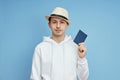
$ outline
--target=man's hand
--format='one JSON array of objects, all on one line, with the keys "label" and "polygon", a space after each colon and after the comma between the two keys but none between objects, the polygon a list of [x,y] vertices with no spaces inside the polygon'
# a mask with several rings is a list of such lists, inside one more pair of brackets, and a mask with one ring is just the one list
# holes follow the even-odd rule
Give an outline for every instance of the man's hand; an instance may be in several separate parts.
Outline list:
[{"label": "man's hand", "polygon": [[79,57],[82,58],[86,56],[87,49],[86,48],[84,43],[79,43],[78,50]]}]

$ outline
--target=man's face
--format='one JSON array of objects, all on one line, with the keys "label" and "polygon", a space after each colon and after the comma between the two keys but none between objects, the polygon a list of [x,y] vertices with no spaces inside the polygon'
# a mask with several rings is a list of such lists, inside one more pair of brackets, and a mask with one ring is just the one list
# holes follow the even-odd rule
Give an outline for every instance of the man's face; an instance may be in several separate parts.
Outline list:
[{"label": "man's face", "polygon": [[65,32],[68,26],[67,22],[63,19],[56,17],[51,17],[50,21],[49,22],[49,27],[51,28],[52,34],[52,35],[57,37],[65,35]]}]

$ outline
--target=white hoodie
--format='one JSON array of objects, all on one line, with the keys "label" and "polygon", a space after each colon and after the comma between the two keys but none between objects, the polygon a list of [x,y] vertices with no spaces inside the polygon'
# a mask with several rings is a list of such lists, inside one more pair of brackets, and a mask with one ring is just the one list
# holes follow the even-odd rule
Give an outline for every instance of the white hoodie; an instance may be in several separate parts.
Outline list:
[{"label": "white hoodie", "polygon": [[78,46],[72,41],[71,36],[68,36],[66,35],[65,39],[60,43],[59,44],[57,43],[49,37],[44,37],[43,43],[42,41],[40,44],[39,43],[35,49],[34,56],[33,54],[33,59],[31,75],[30,80],[87,80],[89,73],[88,64],[86,58],[81,59],[81,58],[78,57]]}]

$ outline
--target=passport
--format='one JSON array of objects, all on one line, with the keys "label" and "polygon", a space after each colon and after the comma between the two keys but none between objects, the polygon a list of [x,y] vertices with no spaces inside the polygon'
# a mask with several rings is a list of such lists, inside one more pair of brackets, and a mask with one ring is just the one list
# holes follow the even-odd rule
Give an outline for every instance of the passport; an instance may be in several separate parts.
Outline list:
[{"label": "passport", "polygon": [[85,41],[87,37],[87,34],[85,33],[81,30],[80,29],[76,36],[74,40],[75,43],[78,44]]}]

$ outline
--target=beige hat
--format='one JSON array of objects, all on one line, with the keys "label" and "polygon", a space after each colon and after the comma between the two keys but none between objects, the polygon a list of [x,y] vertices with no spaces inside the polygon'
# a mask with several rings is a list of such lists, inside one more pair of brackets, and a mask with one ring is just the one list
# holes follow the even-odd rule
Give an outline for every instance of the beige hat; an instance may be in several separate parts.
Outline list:
[{"label": "beige hat", "polygon": [[65,9],[60,7],[56,7],[52,12],[50,16],[45,16],[48,21],[50,17],[58,17],[64,19],[68,24],[69,25],[72,23],[70,22],[68,16],[69,18],[68,13],[69,12]]}]

